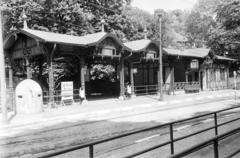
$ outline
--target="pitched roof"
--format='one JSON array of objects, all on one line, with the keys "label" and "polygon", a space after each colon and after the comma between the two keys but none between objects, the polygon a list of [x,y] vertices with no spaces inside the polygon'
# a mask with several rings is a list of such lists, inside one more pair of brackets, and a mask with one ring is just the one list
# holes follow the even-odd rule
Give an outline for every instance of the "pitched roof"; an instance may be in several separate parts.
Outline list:
[{"label": "pitched roof", "polygon": [[125,46],[129,48],[134,52],[139,52],[144,50],[152,43],[156,45],[157,46],[158,46],[156,42],[154,41],[152,41],[147,39],[143,39],[141,40],[137,40],[124,43]]},{"label": "pitched roof", "polygon": [[208,55],[210,49],[202,48],[185,49],[183,50],[177,49],[167,48],[162,49],[165,51],[167,55],[178,56],[194,57],[203,58]]},{"label": "pitched roof", "polygon": [[[73,45],[85,47],[94,45],[100,42],[106,38],[109,37],[114,38],[115,41],[120,45],[124,47],[124,46],[120,40],[113,34],[108,33],[104,32],[100,32],[83,36],[75,36],[57,33],[41,31],[37,30],[27,29],[22,29],[17,32],[17,33],[21,33],[26,35],[37,40],[44,42],[57,43],[69,45]],[[7,38],[4,43],[4,48],[8,48],[11,44],[7,43],[13,41],[12,36],[14,35],[9,35],[11,36]]]}]

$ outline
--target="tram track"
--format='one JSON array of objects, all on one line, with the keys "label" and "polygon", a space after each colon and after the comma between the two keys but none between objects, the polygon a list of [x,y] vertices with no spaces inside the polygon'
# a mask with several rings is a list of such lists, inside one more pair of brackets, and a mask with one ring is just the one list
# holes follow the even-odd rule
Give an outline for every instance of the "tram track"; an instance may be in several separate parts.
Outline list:
[{"label": "tram track", "polygon": [[[148,135],[145,137],[140,139],[134,140],[125,145],[120,146],[113,148],[109,150],[105,150],[104,152],[100,151],[95,152],[95,157],[98,158],[111,157],[108,155],[107,154],[115,152],[119,152],[120,151],[125,149],[123,148],[127,148],[136,146],[136,144],[142,143],[146,143],[153,142],[157,139],[160,139],[160,137],[164,137],[165,135],[168,139],[170,134],[170,132],[169,131],[159,134],[159,131],[164,129],[168,129],[168,127],[162,129],[161,130],[160,128],[157,134],[155,132],[151,135],[150,136]],[[179,132],[186,131],[190,128],[197,128],[202,129],[198,127],[201,126],[206,126],[206,124],[207,124],[214,121],[214,119],[209,120],[209,118],[203,118],[205,119],[196,120],[198,121],[194,120],[193,121],[186,123],[179,123],[180,127],[174,129],[174,130],[175,133]],[[233,117],[240,114],[239,113],[239,112],[235,112],[231,113],[225,113],[219,116],[218,119],[232,119],[229,117]],[[214,129],[213,129],[209,131],[214,131]],[[192,124],[189,124],[190,123]]]},{"label": "tram track", "polygon": [[[121,114],[117,116],[113,117],[109,117],[106,119],[81,123],[71,123],[71,125],[66,125],[61,127],[61,126],[57,128],[50,128],[47,130],[43,130],[30,133],[26,133],[22,135],[14,137],[8,138],[2,141],[1,146],[5,146],[6,147],[13,144],[18,145],[22,145],[42,143],[47,144],[56,144],[56,145],[48,150],[45,147],[42,152],[51,151],[64,148],[64,147],[77,145],[81,144],[101,138],[105,138],[117,135],[123,133],[125,133],[140,129],[147,126],[142,126],[130,128],[122,129],[119,131],[115,129],[115,132],[114,130],[110,133],[106,133],[98,136],[79,138],[77,138],[81,136],[78,131],[81,130],[86,127],[83,126],[90,126],[95,127],[94,123],[95,124],[103,123],[107,121],[109,121],[110,122],[120,118],[129,118],[138,116],[151,115],[151,114],[178,108],[180,108],[192,106],[197,106],[205,104],[210,103],[225,101],[231,99],[231,97],[226,97],[224,98],[219,99],[214,99],[202,101],[198,101],[198,103],[192,103],[186,104],[183,103],[177,107],[172,106],[171,108],[167,108],[163,109],[156,106],[150,110],[144,112],[130,113],[123,115]],[[63,138],[67,138],[66,142],[63,144],[59,143],[63,141]],[[63,132],[64,130],[71,131],[70,133],[65,133]],[[37,153],[41,153],[41,148],[39,150],[34,151]]]},{"label": "tram track", "polygon": [[[198,101],[198,103],[192,103],[194,102],[186,103],[177,103],[182,105],[178,106],[176,106],[164,108],[158,106],[157,104],[152,107],[153,110],[142,109],[143,112],[129,112],[128,110],[128,114],[117,114],[119,116],[106,117],[108,118],[104,117],[100,118],[98,117],[99,120],[93,121],[93,120],[95,117],[96,116],[89,117],[88,120],[92,120],[82,123],[72,122],[67,122],[67,119],[65,123],[67,123],[70,125],[61,125],[61,127],[51,128],[47,130],[38,130],[38,133],[52,132],[58,130],[69,128],[73,127],[86,125],[93,124],[106,121],[114,121],[115,119],[124,118],[135,116],[143,115],[157,112],[161,111],[165,111],[173,109],[180,109],[186,107],[192,107],[200,105],[211,103],[224,101],[233,99],[231,98],[233,97],[225,97],[223,98],[212,99],[205,101]],[[26,133],[19,135],[15,136],[18,137],[23,137],[28,135],[33,132],[26,132]],[[121,113],[125,112],[126,113],[127,111],[123,111],[123,112],[119,112]],[[169,106],[171,105],[170,103]],[[138,109],[137,111],[139,111]],[[58,126],[57,124],[56,126]],[[14,138],[13,136],[12,138]],[[11,130],[11,127],[10,128]]]},{"label": "tram track", "polygon": [[[154,110],[150,110],[146,111],[146,109],[141,109],[145,111],[143,112],[137,112],[135,113],[131,112],[128,114],[117,114],[120,116],[114,116],[106,118],[102,117],[102,120],[101,118],[97,118],[100,120],[92,121],[95,117],[89,117],[88,120],[92,120],[82,123],[71,122],[69,123],[66,119],[66,123],[71,124],[69,125],[61,125],[61,127],[53,128],[51,128],[47,130],[38,130],[38,134],[39,133],[51,132],[64,129],[73,127],[86,125],[93,124],[106,121],[114,121],[115,119],[124,118],[135,116],[138,116],[153,113],[161,111],[165,111],[173,109],[180,109],[186,107],[202,105],[210,103],[219,102],[229,100],[233,98],[229,97],[225,97],[225,98],[206,100],[208,101],[198,101],[201,103],[191,103],[191,102],[187,104],[185,103],[178,103],[182,105],[181,106],[177,106],[164,108],[160,107],[154,105]],[[15,136],[18,137],[22,137],[26,136],[30,134],[31,133],[27,132],[26,133],[19,135]],[[124,111],[125,113],[127,112],[125,111]],[[58,126],[57,124],[56,126]],[[14,138],[13,136],[12,138]]]}]

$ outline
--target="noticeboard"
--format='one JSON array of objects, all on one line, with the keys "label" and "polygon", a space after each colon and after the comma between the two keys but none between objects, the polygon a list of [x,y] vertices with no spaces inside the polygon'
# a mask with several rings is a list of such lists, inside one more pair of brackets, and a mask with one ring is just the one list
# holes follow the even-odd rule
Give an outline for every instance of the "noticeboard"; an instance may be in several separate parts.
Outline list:
[{"label": "noticeboard", "polygon": [[190,68],[193,69],[198,69],[199,67],[199,61],[196,59],[195,59],[191,61],[190,64]]},{"label": "noticeboard", "polygon": [[65,101],[69,100],[73,101],[73,83],[72,81],[69,81],[65,82],[61,82],[61,94],[62,102],[65,103]]}]

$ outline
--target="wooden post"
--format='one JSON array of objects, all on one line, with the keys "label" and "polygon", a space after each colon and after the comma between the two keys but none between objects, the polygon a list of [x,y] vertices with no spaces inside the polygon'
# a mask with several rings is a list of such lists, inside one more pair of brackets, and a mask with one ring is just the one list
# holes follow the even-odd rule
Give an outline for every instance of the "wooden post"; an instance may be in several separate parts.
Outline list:
[{"label": "wooden post", "polygon": [[[81,84],[81,88],[83,88],[84,92],[86,92],[85,89],[85,71],[84,67],[85,63],[84,58],[80,58],[80,74]],[[84,97],[84,101],[86,98],[86,94]]]},{"label": "wooden post", "polygon": [[208,68],[206,68],[206,86],[209,91],[209,81],[210,83],[209,79]]},{"label": "wooden post", "polygon": [[9,123],[8,122],[8,116],[6,100],[6,84],[5,67],[5,60],[3,46],[2,26],[3,26],[2,23],[2,13],[0,8],[0,98],[1,96],[0,102],[2,109],[1,107],[2,117],[2,122],[5,124]]},{"label": "wooden post", "polygon": [[12,65],[10,58],[9,59],[8,74],[9,78],[8,79],[9,86],[8,84],[8,89],[10,100],[9,105],[10,103],[12,110],[13,108],[13,110],[16,115],[16,107],[14,103],[15,103],[15,98],[14,96],[15,92],[14,94],[13,81],[13,71],[12,67],[11,63]]},{"label": "wooden post", "polygon": [[174,74],[174,66],[172,63],[171,66],[170,72],[171,76],[169,77],[171,77],[170,82],[171,80],[171,88],[173,95],[174,93],[175,88],[174,85],[174,79],[175,81]]},{"label": "wooden post", "polygon": [[226,76],[227,88],[229,88],[229,68],[226,68]]},{"label": "wooden post", "polygon": [[13,87],[13,72],[11,64],[9,67],[9,87],[12,91]]},{"label": "wooden post", "polygon": [[56,44],[54,44],[53,48],[50,54],[48,54],[48,64],[49,70],[48,74],[49,80],[48,82],[49,86],[49,103],[51,106],[51,108],[54,108],[54,85],[55,85],[54,81],[53,68],[53,55],[56,49]]},{"label": "wooden post", "polygon": [[189,72],[185,71],[185,81],[188,82],[188,73]]},{"label": "wooden post", "polygon": [[29,59],[28,57],[25,57],[26,65],[27,75],[27,79],[31,79],[32,77],[30,64]]},{"label": "wooden post", "polygon": [[125,92],[124,77],[124,60],[121,60],[120,63],[120,94],[119,99],[122,99],[122,101],[125,97]]},{"label": "wooden post", "polygon": [[49,55],[48,64],[49,69],[48,76],[49,80],[48,78],[49,90],[49,104],[50,102],[52,109],[54,106],[54,83],[53,68],[53,64],[52,59]]},{"label": "wooden post", "polygon": [[130,68],[130,76],[131,84],[131,88],[132,94],[131,92],[131,97],[135,97],[136,95],[135,96],[134,85],[134,74],[133,69],[134,71],[133,66],[133,64],[131,60],[129,64]]},{"label": "wooden post", "polygon": [[202,81],[201,74],[201,70],[199,70],[198,73],[198,78],[200,89],[201,91],[202,89],[202,83],[201,85]]}]

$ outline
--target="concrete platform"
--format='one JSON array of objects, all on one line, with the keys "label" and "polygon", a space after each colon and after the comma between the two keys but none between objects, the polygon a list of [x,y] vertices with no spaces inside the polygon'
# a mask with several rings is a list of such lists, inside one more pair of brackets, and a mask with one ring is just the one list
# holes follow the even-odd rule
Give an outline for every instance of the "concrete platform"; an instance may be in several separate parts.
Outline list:
[{"label": "concrete platform", "polygon": [[40,127],[58,123],[71,120],[73,121],[79,119],[87,119],[91,117],[107,117],[110,113],[111,115],[128,112],[132,112],[136,110],[143,110],[146,108],[156,107],[157,106],[162,108],[166,108],[171,105],[178,106],[178,104],[188,102],[214,98],[215,99],[217,98],[230,97],[235,100],[235,92],[237,97],[240,97],[240,91],[228,90],[220,90],[218,91],[207,91],[198,93],[188,94],[164,95],[163,101],[159,101],[157,95],[138,96],[132,99],[123,100],[115,99],[109,99],[90,101],[83,103],[85,104],[75,103],[69,106],[60,106],[56,108],[50,109],[52,108],[44,108],[44,112],[39,114],[30,114],[26,115],[20,114],[15,115],[12,111],[8,114],[9,120],[8,124],[0,124],[0,130],[3,130],[2,132],[0,131],[0,136],[4,134],[4,129],[13,128],[21,128],[33,125],[40,128]]}]

